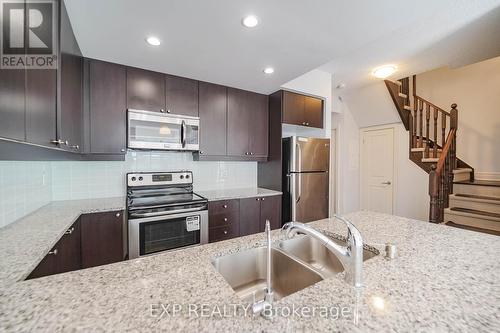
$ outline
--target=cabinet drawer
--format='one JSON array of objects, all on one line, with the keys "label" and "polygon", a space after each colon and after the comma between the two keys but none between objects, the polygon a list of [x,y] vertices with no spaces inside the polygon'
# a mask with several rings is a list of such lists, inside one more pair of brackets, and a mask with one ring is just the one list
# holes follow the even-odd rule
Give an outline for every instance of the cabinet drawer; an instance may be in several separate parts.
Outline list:
[{"label": "cabinet drawer", "polygon": [[239,209],[239,200],[219,200],[221,201],[217,201],[209,202],[209,213],[210,215],[233,211],[238,211]]},{"label": "cabinet drawer", "polygon": [[234,238],[239,236],[239,224],[232,224],[226,226],[214,228],[209,229],[209,241],[210,243],[229,239]]},{"label": "cabinet drawer", "polygon": [[219,213],[217,214],[210,214],[209,217],[209,228],[214,228],[219,227],[236,224],[239,224],[239,211],[237,210],[231,210],[231,211]]}]

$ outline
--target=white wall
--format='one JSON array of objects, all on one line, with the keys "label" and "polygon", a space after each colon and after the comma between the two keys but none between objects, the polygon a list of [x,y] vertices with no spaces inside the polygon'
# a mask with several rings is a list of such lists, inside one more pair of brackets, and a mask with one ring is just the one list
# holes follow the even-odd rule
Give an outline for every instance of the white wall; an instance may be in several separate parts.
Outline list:
[{"label": "white wall", "polygon": [[302,126],[283,124],[283,137],[295,135],[314,137],[319,137],[330,138],[331,134],[331,121],[332,99],[332,75],[329,73],[321,70],[315,69],[297,78],[282,85],[282,88],[289,90],[321,97],[325,99],[324,120],[324,128],[322,129],[307,128]]},{"label": "white wall", "polygon": [[455,69],[443,68],[417,75],[417,94],[448,111],[452,103],[458,103],[458,108],[457,156],[475,168],[477,178],[486,177],[494,177],[500,179],[500,67],[500,56],[486,61]]},{"label": "white wall", "polygon": [[348,106],[337,98],[335,105],[340,112],[332,114],[332,128],[335,128],[337,133],[337,157],[337,166],[336,175],[337,181],[336,188],[338,213],[343,214],[360,210],[360,194],[359,190],[360,186],[359,147],[359,128]]}]

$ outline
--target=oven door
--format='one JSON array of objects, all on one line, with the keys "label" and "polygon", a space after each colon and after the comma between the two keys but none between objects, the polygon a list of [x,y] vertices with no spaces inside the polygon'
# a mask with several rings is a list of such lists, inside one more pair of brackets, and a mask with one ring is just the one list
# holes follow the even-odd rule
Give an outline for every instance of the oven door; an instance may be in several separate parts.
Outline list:
[{"label": "oven door", "polygon": [[208,243],[208,210],[198,210],[198,211],[175,214],[129,219],[129,258],[131,259],[152,254],[158,252],[171,250]]},{"label": "oven door", "polygon": [[128,147],[134,149],[174,150],[190,150],[195,151],[199,149],[199,118],[165,114],[147,111],[128,109]]}]

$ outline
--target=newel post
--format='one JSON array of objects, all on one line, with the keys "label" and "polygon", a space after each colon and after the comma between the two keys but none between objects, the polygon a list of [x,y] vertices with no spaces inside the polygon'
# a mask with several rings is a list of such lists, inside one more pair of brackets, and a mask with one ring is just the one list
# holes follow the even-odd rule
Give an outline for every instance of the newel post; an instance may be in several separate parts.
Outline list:
[{"label": "newel post", "polygon": [[432,165],[429,177],[429,187],[430,205],[429,218],[429,222],[434,223],[439,223],[440,210],[439,199],[439,184],[440,178],[436,171],[436,165]]},{"label": "newel post", "polygon": [[450,118],[450,129],[455,129],[456,131],[455,136],[452,143],[450,151],[451,163],[451,168],[450,172],[452,172],[457,166],[456,151],[456,140],[458,129],[458,114],[457,105],[458,104],[454,103],[451,105]]}]

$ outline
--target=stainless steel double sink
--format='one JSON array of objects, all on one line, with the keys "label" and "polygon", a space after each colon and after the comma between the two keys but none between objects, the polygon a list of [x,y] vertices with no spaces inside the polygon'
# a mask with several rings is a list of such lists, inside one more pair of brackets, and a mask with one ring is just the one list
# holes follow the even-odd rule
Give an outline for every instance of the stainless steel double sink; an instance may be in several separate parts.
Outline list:
[{"label": "stainless steel double sink", "polygon": [[[274,299],[280,299],[296,292],[343,271],[344,269],[337,257],[333,254],[319,241],[311,237],[303,235],[279,242],[278,247],[272,249],[272,270],[271,274]],[[226,280],[239,298],[248,303],[253,303],[264,298],[266,283],[266,262],[267,247],[260,247],[213,259],[213,264],[215,268]],[[365,261],[377,255],[374,251],[363,250],[363,260]],[[334,240],[339,244],[345,246],[345,242]]]}]

